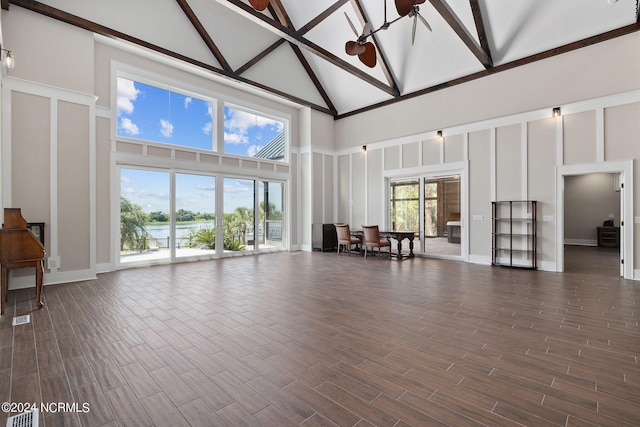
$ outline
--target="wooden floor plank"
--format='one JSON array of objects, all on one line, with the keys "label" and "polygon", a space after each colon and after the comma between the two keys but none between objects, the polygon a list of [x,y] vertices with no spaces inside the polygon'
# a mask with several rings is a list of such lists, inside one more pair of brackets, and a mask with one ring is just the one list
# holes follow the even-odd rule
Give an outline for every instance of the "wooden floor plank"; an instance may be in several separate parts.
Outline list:
[{"label": "wooden floor plank", "polygon": [[[444,260],[416,258],[399,262],[355,257],[335,257],[335,253],[278,253],[117,271],[98,275],[96,280],[44,287],[45,308],[34,312],[32,289],[9,291],[6,315],[0,316],[0,396],[4,401],[90,404],[90,413],[65,412],[41,414],[46,427],[61,425],[140,426],[259,425],[343,425],[347,426],[502,425],[621,426],[638,425],[640,398],[640,284],[619,278],[615,269],[601,267],[601,258],[617,256],[597,248],[594,252],[566,249],[567,270],[565,274],[491,267]],[[32,323],[13,327],[11,317],[22,314],[33,314]]]}]

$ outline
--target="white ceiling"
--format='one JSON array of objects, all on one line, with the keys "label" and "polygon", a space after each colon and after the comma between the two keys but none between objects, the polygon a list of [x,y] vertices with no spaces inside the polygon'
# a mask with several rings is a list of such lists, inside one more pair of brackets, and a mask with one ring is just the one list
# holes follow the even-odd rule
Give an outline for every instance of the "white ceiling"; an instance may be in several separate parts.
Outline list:
[{"label": "white ceiling", "polygon": [[[552,49],[567,46],[563,51],[638,30],[637,0],[429,0],[420,5],[420,12],[433,28],[431,33],[418,21],[415,44],[411,43],[412,18],[406,16],[375,35],[378,62],[375,68],[368,68],[355,57],[345,54],[345,42],[356,39],[344,15],[348,15],[359,31],[363,26],[358,9],[375,29],[383,25],[385,0],[271,0],[271,6],[263,12],[255,12],[246,0],[50,0],[9,0],[9,20],[12,7],[24,7],[105,35],[124,34],[127,42],[149,44],[214,72],[219,72],[294,101],[339,117],[359,112],[377,104],[391,102],[468,79],[477,78],[519,64],[556,54]],[[460,33],[467,33],[467,45],[455,31],[451,15],[446,20],[436,7],[443,4],[449,7],[461,25]],[[486,34],[485,47],[492,63],[484,64],[468,43],[483,52],[480,34]],[[334,10],[307,32],[298,31],[331,8]],[[283,28],[274,12],[284,10],[293,27]],[[398,17],[393,0],[387,0],[387,22]],[[283,35],[293,43],[282,43],[255,62],[257,56],[280,40]],[[476,27],[473,8],[482,20],[484,29]],[[388,67],[390,80],[383,71],[385,61]],[[205,41],[207,37],[213,42],[214,50]],[[203,31],[196,29],[199,21]]]}]

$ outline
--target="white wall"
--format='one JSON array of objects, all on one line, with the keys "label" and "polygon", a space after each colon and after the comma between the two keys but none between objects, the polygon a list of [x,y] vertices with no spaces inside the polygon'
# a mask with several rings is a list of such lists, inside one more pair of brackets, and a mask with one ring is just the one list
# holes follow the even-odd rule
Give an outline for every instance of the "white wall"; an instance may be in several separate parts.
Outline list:
[{"label": "white wall", "polygon": [[[633,216],[640,217],[640,180],[637,167],[640,154],[640,75],[631,69],[640,69],[640,55],[637,48],[640,34],[635,33],[440,91],[336,121],[336,149],[339,155],[355,158],[358,147],[367,145],[369,153],[380,151],[383,160],[363,164],[339,162],[339,176],[352,176],[350,184],[341,184],[340,188],[352,188],[369,168],[381,163],[386,176],[413,176],[435,170],[444,170],[462,163],[468,175],[468,193],[463,195],[469,209],[462,222],[467,224],[466,237],[469,249],[462,258],[481,263],[489,263],[491,242],[490,205],[491,200],[538,200],[538,230],[539,268],[556,272],[563,269],[557,243],[562,240],[559,214],[564,207],[558,201],[556,169],[565,165],[584,165],[633,160],[635,173],[627,178],[633,186]],[[385,182],[371,179],[367,184],[365,197],[374,200],[385,200]],[[355,203],[349,213],[350,219],[377,216],[383,205],[361,207]],[[640,242],[633,238],[632,276],[640,277]],[[640,230],[640,225],[629,223],[628,231],[635,236]],[[552,118],[552,108],[558,106],[563,110],[560,118]],[[434,140],[435,130],[444,130],[444,141]],[[416,141],[420,141],[417,165],[414,156]],[[337,204],[349,199],[346,195],[337,194]]]},{"label": "white wall", "polygon": [[[324,144],[333,143],[333,120],[308,112],[307,128],[296,107],[258,96],[255,91],[244,91],[221,83],[209,74],[171,59],[161,57],[139,48],[127,46],[16,6],[10,13],[2,11],[2,35],[20,59],[3,81],[2,114],[2,207],[24,207],[23,214],[30,222],[46,222],[46,248],[48,257],[60,257],[60,266],[46,271],[45,284],[90,279],[98,272],[114,268],[118,231],[113,219],[117,216],[118,204],[113,202],[113,190],[117,185],[115,158],[126,158],[141,166],[161,164],[165,167],[219,174],[224,173],[287,181],[293,195],[288,200],[288,222],[291,248],[300,248],[301,242],[299,218],[311,218],[296,196],[306,188],[299,181],[298,166],[303,164],[298,147],[311,145],[314,131]],[[119,143],[114,136],[115,98],[113,94],[114,70],[123,66],[152,80],[156,77],[180,87],[268,112],[273,111],[290,118],[291,152],[289,165],[263,161],[241,162],[223,155],[197,155],[186,150],[156,149],[143,143]],[[21,285],[14,280],[12,288]]]}]

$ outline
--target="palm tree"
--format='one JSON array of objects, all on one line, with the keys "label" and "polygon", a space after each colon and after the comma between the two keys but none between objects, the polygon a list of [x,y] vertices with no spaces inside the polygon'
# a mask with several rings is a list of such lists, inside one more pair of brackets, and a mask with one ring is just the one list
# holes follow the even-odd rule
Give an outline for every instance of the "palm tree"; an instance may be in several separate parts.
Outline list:
[{"label": "palm tree", "polygon": [[140,242],[147,234],[145,226],[147,221],[146,215],[143,211],[141,206],[134,203],[123,197],[121,197],[120,206],[120,220],[121,242],[121,251],[124,250],[125,245],[132,249],[142,249]]}]

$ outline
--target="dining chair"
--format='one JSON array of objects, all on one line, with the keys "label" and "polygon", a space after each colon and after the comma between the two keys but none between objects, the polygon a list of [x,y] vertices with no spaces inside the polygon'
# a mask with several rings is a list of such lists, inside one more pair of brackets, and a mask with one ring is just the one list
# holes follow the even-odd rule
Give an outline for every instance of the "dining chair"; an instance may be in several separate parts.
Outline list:
[{"label": "dining chair", "polygon": [[378,225],[370,226],[363,226],[362,227],[364,235],[365,253],[365,260],[370,247],[373,252],[373,248],[378,248],[378,257],[381,258],[381,249],[384,247],[389,247],[389,259],[391,259],[391,242],[387,239],[381,240],[379,229]]},{"label": "dining chair", "polygon": [[350,229],[348,224],[335,224],[336,230],[338,243],[338,247],[337,254],[339,255],[341,247],[345,246],[350,257],[351,251],[351,246],[361,244],[361,240],[359,238],[351,236]]}]

